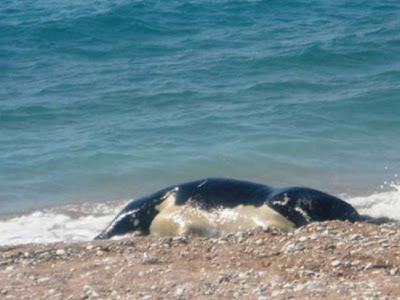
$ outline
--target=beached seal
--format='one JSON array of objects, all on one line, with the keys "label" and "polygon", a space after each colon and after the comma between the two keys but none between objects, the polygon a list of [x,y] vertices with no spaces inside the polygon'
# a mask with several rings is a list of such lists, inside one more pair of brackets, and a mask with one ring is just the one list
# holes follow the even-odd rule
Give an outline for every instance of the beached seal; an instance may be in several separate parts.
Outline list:
[{"label": "beached seal", "polygon": [[317,190],[301,187],[294,187],[275,189],[268,186],[256,183],[230,179],[209,178],[190,182],[166,188],[146,197],[131,201],[116,217],[106,229],[95,238],[104,239],[136,231],[146,234],[162,236],[172,236],[187,233],[196,233],[209,236],[254,228],[260,226],[278,228],[284,230],[290,230],[316,221],[339,220],[357,221],[361,217],[351,205],[340,199]]}]

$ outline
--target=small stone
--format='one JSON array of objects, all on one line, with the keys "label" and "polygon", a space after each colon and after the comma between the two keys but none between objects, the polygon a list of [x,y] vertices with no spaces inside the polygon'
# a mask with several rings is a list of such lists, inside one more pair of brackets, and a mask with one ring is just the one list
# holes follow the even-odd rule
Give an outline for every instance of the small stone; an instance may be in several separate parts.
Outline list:
[{"label": "small stone", "polygon": [[263,232],[271,232],[272,230],[272,228],[268,226],[262,226],[262,227]]},{"label": "small stone", "polygon": [[56,255],[61,256],[65,255],[66,253],[67,252],[63,249],[60,249],[56,250]]},{"label": "small stone", "polygon": [[398,273],[399,269],[400,268],[394,268],[390,270],[390,275],[394,276]]},{"label": "small stone", "polygon": [[315,272],[311,270],[305,270],[304,274],[308,276],[312,276],[315,275]]},{"label": "small stone", "polygon": [[289,252],[294,251],[296,245],[294,243],[290,243],[284,246],[285,250],[285,252]]},{"label": "small stone", "polygon": [[335,267],[339,267],[341,265],[341,261],[337,260],[336,260],[332,262],[331,265],[331,266],[335,268]]},{"label": "small stone", "polygon": [[244,232],[240,231],[239,231],[237,232],[236,232],[234,236],[237,238],[244,238]]},{"label": "small stone", "polygon": [[351,266],[359,266],[361,262],[358,260],[354,260],[356,261],[351,262]]},{"label": "small stone", "polygon": [[305,236],[301,236],[299,239],[300,242],[305,242],[308,238]]},{"label": "small stone", "polygon": [[180,236],[172,238],[172,241],[174,242],[183,243],[181,244],[186,244],[187,242],[187,237],[185,236]]},{"label": "small stone", "polygon": [[50,278],[46,277],[42,278],[39,278],[37,281],[38,284],[42,284],[46,283],[50,281]]},{"label": "small stone", "polygon": [[346,261],[344,264],[344,267],[349,268],[353,265],[352,264],[350,261]]},{"label": "small stone", "polygon": [[338,248],[342,247],[346,245],[346,243],[342,242],[338,242],[336,245],[337,249]]},{"label": "small stone", "polygon": [[292,284],[288,283],[287,283],[282,287],[286,288],[284,289],[293,290],[294,286]]},{"label": "small stone", "polygon": [[177,288],[175,294],[176,298],[179,299],[183,297],[185,291],[184,288]]},{"label": "small stone", "polygon": [[115,290],[114,289],[111,293],[112,298],[113,297],[117,297],[118,296],[118,292]]},{"label": "small stone", "polygon": [[159,263],[159,259],[158,258],[154,256],[150,256],[147,252],[144,252],[143,255],[142,264],[155,264]]},{"label": "small stone", "polygon": [[87,246],[86,249],[87,250],[89,251],[93,249],[94,247],[94,246],[90,244],[90,245]]},{"label": "small stone", "polygon": [[278,290],[276,290],[272,292],[271,296],[273,297],[277,297],[280,293],[280,291]]},{"label": "small stone", "polygon": [[299,284],[294,287],[294,291],[298,292],[299,291],[303,291],[305,287],[305,285],[301,284]]},{"label": "small stone", "polygon": [[0,293],[3,295],[7,295],[9,291],[9,290],[5,288],[1,290]]},{"label": "small stone", "polygon": [[264,240],[263,239],[260,239],[256,240],[255,244],[256,242],[256,245],[263,245],[264,244]]},{"label": "small stone", "polygon": [[40,256],[41,257],[49,257],[50,255],[50,253],[46,251],[46,252],[41,253]]},{"label": "small stone", "polygon": [[355,234],[351,236],[350,239],[352,241],[358,240],[362,237],[361,236],[360,234]]},{"label": "small stone", "polygon": [[307,288],[311,290],[318,290],[320,287],[321,283],[317,281],[312,282],[308,283],[307,284]]},{"label": "small stone", "polygon": [[50,289],[48,292],[49,295],[53,295],[56,291],[56,289]]},{"label": "small stone", "polygon": [[373,265],[372,263],[368,263],[364,268],[366,270],[370,269],[374,266]]}]

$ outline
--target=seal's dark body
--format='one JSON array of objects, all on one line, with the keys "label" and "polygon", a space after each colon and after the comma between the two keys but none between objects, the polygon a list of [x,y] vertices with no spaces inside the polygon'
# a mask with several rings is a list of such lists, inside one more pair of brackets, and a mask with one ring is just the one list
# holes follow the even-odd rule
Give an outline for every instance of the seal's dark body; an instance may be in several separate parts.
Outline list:
[{"label": "seal's dark body", "polygon": [[174,193],[175,205],[189,204],[204,210],[211,210],[221,208],[233,208],[240,205],[251,205],[255,207],[259,207],[265,204],[293,223],[297,227],[305,225],[311,222],[333,220],[347,220],[353,222],[359,220],[360,216],[351,205],[340,199],[317,190],[301,187],[295,187],[276,189],[261,184],[231,179],[211,178],[198,180],[166,188],[146,197],[131,201],[114,220],[96,239],[104,239],[134,231],[140,231],[145,234],[149,233],[151,223],[159,212],[156,207],[165,200],[169,193]]}]

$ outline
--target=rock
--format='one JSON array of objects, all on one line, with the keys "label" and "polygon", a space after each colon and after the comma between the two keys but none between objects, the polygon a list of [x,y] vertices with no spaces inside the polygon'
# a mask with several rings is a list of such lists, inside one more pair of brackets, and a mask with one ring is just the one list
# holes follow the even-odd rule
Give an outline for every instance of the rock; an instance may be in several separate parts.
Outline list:
[{"label": "rock", "polygon": [[367,265],[363,268],[366,270],[373,268],[373,264],[371,263],[367,263]]},{"label": "rock", "polygon": [[283,248],[283,251],[286,252],[290,252],[294,251],[294,250],[296,246],[296,244],[294,243],[290,243],[286,244]]},{"label": "rock", "polygon": [[244,241],[245,236],[244,232],[240,231],[238,231],[235,235],[234,234],[235,238],[237,238],[238,242],[240,243]]},{"label": "rock", "polygon": [[203,290],[204,290],[203,294],[206,295],[212,295],[214,292],[214,288],[212,284],[208,282],[205,282],[203,286]]},{"label": "rock", "polygon": [[291,290],[295,289],[294,288],[293,284],[287,283],[283,286],[285,289]]},{"label": "rock", "polygon": [[299,291],[303,291],[305,287],[305,285],[301,284],[299,284],[294,287],[294,291],[299,292]]},{"label": "rock", "polygon": [[8,272],[10,272],[14,270],[14,267],[13,266],[10,266],[6,267],[5,271]]},{"label": "rock", "polygon": [[272,292],[271,295],[272,297],[276,297],[281,294],[281,291],[277,290],[276,290]]},{"label": "rock", "polygon": [[351,262],[351,266],[359,266],[361,262],[358,260],[354,260],[356,261]]},{"label": "rock", "polygon": [[99,294],[93,289],[89,285],[85,285],[83,289],[84,292],[86,296],[95,298],[99,297]]},{"label": "rock", "polygon": [[39,278],[37,281],[38,284],[44,284],[49,282],[50,280],[50,278],[46,277],[42,278]]},{"label": "rock", "polygon": [[183,243],[181,244],[186,244],[188,242],[188,238],[185,236],[180,236],[176,237],[173,237],[172,240],[174,242]]},{"label": "rock", "polygon": [[143,255],[142,264],[155,264],[159,263],[159,259],[157,257],[149,255],[147,252],[144,252]]},{"label": "rock", "polygon": [[66,253],[67,252],[63,249],[57,249],[56,251],[56,255],[61,256],[65,255]]},{"label": "rock", "polygon": [[340,266],[341,265],[341,261],[340,260],[336,260],[332,262],[331,265],[331,266],[335,268]]},{"label": "rock", "polygon": [[110,296],[114,298],[118,297],[118,292],[115,290],[113,290],[110,295]]},{"label": "rock", "polygon": [[7,288],[5,288],[1,290],[0,293],[3,295],[7,295],[9,291]]},{"label": "rock", "polygon": [[361,235],[359,234],[355,234],[351,236],[350,239],[351,241],[355,241],[361,239]]},{"label": "rock", "polygon": [[175,297],[178,299],[181,299],[183,297],[185,290],[184,288],[177,288],[175,293]]},{"label": "rock", "polygon": [[307,241],[308,238],[305,236],[301,236],[299,239],[300,242],[304,242]]},{"label": "rock", "polygon": [[54,293],[58,290],[54,289],[50,289],[48,292],[49,296],[50,295],[56,294]]},{"label": "rock", "polygon": [[263,245],[264,244],[264,240],[263,239],[260,239],[256,240],[255,244],[258,245]]},{"label": "rock", "polygon": [[390,275],[394,276],[398,273],[399,269],[400,268],[394,268],[392,269],[391,269],[389,273],[390,273]]}]

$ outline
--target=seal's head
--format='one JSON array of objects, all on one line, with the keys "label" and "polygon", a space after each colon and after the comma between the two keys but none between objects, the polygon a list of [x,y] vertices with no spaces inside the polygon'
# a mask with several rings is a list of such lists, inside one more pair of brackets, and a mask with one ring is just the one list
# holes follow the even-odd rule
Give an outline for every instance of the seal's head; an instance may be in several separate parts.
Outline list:
[{"label": "seal's head", "polygon": [[141,229],[139,218],[137,216],[137,210],[131,210],[129,211],[122,211],[106,229],[97,236],[95,238],[96,240],[101,239],[108,239],[116,235],[122,235],[136,231]]}]

